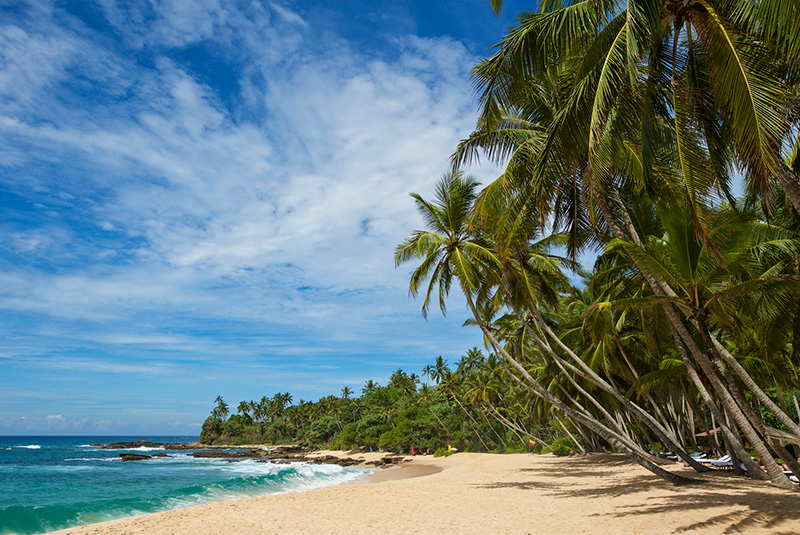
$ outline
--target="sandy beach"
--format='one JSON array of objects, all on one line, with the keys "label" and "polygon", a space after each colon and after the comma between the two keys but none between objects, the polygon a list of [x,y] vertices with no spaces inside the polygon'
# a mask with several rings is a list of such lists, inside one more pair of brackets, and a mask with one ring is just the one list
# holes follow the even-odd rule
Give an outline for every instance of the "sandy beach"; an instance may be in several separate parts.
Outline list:
[{"label": "sandy beach", "polygon": [[198,535],[339,534],[343,535],[396,534],[626,534],[702,533],[707,534],[753,533],[800,534],[800,494],[777,490],[765,484],[723,474],[703,477],[675,465],[672,470],[700,480],[700,484],[677,487],[662,481],[621,455],[609,454],[561,458],[550,455],[500,455],[461,453],[445,458],[415,456],[401,467],[382,470],[357,482],[301,492],[198,506],[58,531],[58,535]]}]

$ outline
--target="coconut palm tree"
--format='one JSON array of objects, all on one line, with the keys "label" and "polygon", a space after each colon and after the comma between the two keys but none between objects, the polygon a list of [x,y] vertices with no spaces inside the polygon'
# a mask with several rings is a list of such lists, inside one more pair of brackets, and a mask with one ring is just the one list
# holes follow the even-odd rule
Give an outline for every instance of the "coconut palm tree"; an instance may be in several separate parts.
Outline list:
[{"label": "coconut palm tree", "polygon": [[[624,132],[639,132],[627,140],[646,180],[655,178],[651,172],[659,152],[656,146],[666,139],[674,148],[685,202],[698,226],[702,223],[709,188],[720,187],[726,191],[729,174],[726,167],[734,158],[743,168],[752,189],[768,196],[771,182],[777,181],[796,212],[800,212],[800,181],[780,153],[787,141],[797,149],[798,117],[787,114],[797,83],[797,52],[800,48],[800,4],[795,0],[638,0],[634,2],[588,0],[569,2],[541,2],[539,13],[526,13],[500,43],[496,54],[476,68],[476,83],[481,91],[482,119],[495,122],[522,82],[548,74],[551,64],[568,64],[574,75],[569,103],[549,135],[551,142],[561,134],[583,136],[588,144],[588,173],[602,182],[604,160],[611,137],[616,145]],[[501,9],[502,0],[492,0],[494,10]],[[608,191],[607,185],[596,192]]]},{"label": "coconut palm tree", "polygon": [[458,173],[446,174],[437,184],[434,202],[428,202],[417,194],[411,194],[430,230],[414,232],[396,248],[395,259],[397,265],[415,259],[421,259],[421,264],[411,273],[410,294],[416,297],[426,278],[430,278],[423,304],[423,315],[427,316],[432,291],[438,286],[440,308],[445,312],[445,301],[455,276],[472,314],[493,347],[522,378],[516,378],[519,384],[600,435],[616,448],[627,453],[645,468],[675,483],[685,483],[686,479],[662,469],[627,438],[614,431],[584,411],[575,409],[556,397],[531,376],[521,363],[508,353],[482,321],[475,303],[475,296],[485,293],[487,277],[496,280],[501,266],[487,237],[476,232],[469,216],[476,196],[477,182]]}]

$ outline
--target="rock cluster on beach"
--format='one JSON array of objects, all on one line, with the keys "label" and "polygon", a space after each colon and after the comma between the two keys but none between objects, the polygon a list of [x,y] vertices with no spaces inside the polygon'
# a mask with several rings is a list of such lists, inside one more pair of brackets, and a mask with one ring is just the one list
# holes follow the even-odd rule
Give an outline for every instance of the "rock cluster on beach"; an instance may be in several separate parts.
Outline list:
[{"label": "rock cluster on beach", "polygon": [[[228,459],[230,463],[243,459],[257,459],[257,462],[270,462],[278,464],[284,464],[290,462],[306,462],[318,464],[337,464],[341,466],[369,465],[382,466],[398,464],[407,460],[401,455],[395,454],[387,455],[377,460],[367,461],[349,456],[339,457],[333,455],[311,456],[306,448],[298,445],[282,446],[276,446],[270,449],[250,447],[243,448],[236,451],[229,451],[237,446],[209,446],[197,442],[177,444],[167,443],[158,443],[146,441],[130,441],[102,444],[91,444],[94,446],[109,449],[161,448],[167,450],[200,450],[187,455],[198,458],[213,458]],[[138,461],[147,460],[158,457],[171,457],[164,453],[158,453],[151,455],[124,452],[118,454],[122,461]],[[361,453],[356,451],[350,453]]]}]

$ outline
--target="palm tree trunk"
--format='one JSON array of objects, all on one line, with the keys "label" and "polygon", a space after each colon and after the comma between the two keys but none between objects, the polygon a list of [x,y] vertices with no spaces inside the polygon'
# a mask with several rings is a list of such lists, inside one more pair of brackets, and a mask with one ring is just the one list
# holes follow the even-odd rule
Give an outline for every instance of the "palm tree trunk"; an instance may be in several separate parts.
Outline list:
[{"label": "palm tree trunk", "polygon": [[[696,369],[680,340],[679,336],[676,330],[672,328],[672,334],[675,339],[675,343],[681,356],[690,379],[698,390],[704,403],[711,413],[712,417],[712,427],[716,419],[723,436],[723,440],[729,453],[736,453],[737,457],[750,458],[740,440],[725,422],[725,419],[700,378]],[[748,467],[751,477],[765,480],[769,478],[761,470],[753,471]],[[718,439],[715,432],[715,440],[718,445]]]},{"label": "palm tree trunk", "polygon": [[580,450],[581,454],[586,454],[586,450],[584,448],[574,436],[567,428],[559,418],[555,418],[556,421],[562,428],[566,433],[570,439],[577,447]]},{"label": "palm tree trunk", "polygon": [[545,448],[552,450],[547,444],[544,440],[534,435],[515,424],[506,418],[494,407],[490,407],[493,411],[495,415],[505,426],[513,431],[519,435],[520,433],[536,441],[540,442],[543,446]]},{"label": "palm tree trunk", "polygon": [[712,337],[713,346],[726,362],[736,373],[747,387],[760,402],[784,424],[789,432],[800,438],[800,425],[793,421],[789,415],[772,401],[769,397],[757,384],[738,361],[727,350],[719,341]]},{"label": "palm tree trunk", "polygon": [[468,423],[476,436],[484,447],[487,453],[491,451],[491,450],[486,444],[480,434],[476,429],[472,422],[477,423],[469,412],[465,408],[458,399],[456,395],[451,392],[453,398],[468,418]]},{"label": "palm tree trunk", "polygon": [[625,444],[619,435],[596,420],[572,409],[554,396],[529,374],[525,368],[504,349],[494,337],[490,330],[483,322],[473,302],[469,290],[465,289],[465,294],[468,305],[479,326],[496,350],[525,380],[524,382],[512,375],[527,391],[560,409],[570,417],[581,423],[600,436],[619,451],[625,452],[638,464],[662,478],[675,484],[686,484],[694,481],[665,470],[645,457],[636,453]]},{"label": "palm tree trunk", "polygon": [[[711,469],[699,463],[677,444],[677,440],[670,436],[670,432],[665,428],[649,413],[637,404],[630,400],[608,384],[588,366],[573,352],[560,339],[549,327],[537,308],[533,308],[532,313],[537,325],[564,351],[574,360],[585,374],[580,374],[586,379],[604,390],[613,396],[627,409],[638,415],[653,431],[659,438],[668,447],[685,462],[698,472],[705,472]],[[552,356],[555,352],[551,350],[547,352]],[[577,374],[581,372],[576,370]]]},{"label": "palm tree trunk", "polygon": [[[757,436],[754,429],[749,424],[730,394],[720,382],[707,358],[700,349],[686,329],[670,302],[661,306],[670,322],[676,330],[711,383],[726,408],[760,457],[764,455],[765,468],[773,485],[777,487],[792,490],[794,486],[783,473],[769,454],[764,444]],[[676,297],[675,293],[666,282],[651,274],[634,260],[639,270],[656,294]],[[597,203],[605,220],[617,238],[624,240],[625,238],[602,196],[598,196]],[[759,477],[762,473],[746,454],[744,460],[751,477]],[[800,209],[800,205],[795,208]]]},{"label": "palm tree trunk", "polygon": [[785,163],[778,150],[773,152],[776,165],[775,176],[785,193],[787,198],[791,203],[796,213],[800,215],[800,184],[792,171]]},{"label": "palm tree trunk", "polygon": [[[765,467],[772,485],[787,490],[793,490],[794,486],[783,473],[752,426],[744,415],[729,391],[724,386],[715,372],[709,359],[697,346],[680,320],[671,304],[667,304],[663,309],[675,318],[675,322],[678,326],[678,333],[707,377],[718,394],[723,405],[750,444],[755,450]],[[746,453],[742,458],[750,476],[758,478],[763,473],[755,462]],[[701,328],[701,336],[704,330],[707,334],[706,329]],[[703,326],[702,318],[698,318]]]}]

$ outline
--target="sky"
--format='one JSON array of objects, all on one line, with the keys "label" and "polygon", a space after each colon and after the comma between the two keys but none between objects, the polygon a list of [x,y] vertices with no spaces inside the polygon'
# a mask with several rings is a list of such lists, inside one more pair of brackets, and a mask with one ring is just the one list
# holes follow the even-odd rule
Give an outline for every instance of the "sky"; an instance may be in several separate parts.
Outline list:
[{"label": "sky", "polygon": [[[196,435],[218,394],[231,404],[289,391],[296,401],[338,393],[346,385],[358,393],[367,378],[383,384],[395,368],[417,373],[440,354],[453,363],[470,347],[483,345],[478,330],[461,325],[468,315],[462,296],[453,294],[446,315],[420,316],[421,301],[408,298],[409,265],[394,268],[394,246],[422,224],[408,192],[431,196],[435,182],[448,168],[448,156],[475,125],[477,105],[470,84],[470,69],[497,42],[516,14],[533,2],[506,1],[502,17],[494,18],[487,0],[314,0],[0,1],[0,425],[0,435],[87,434]],[[498,170],[487,164],[470,170],[484,183],[496,176]]]}]

